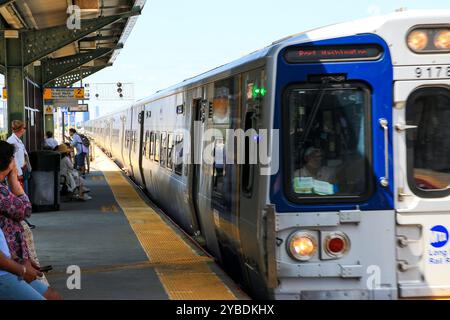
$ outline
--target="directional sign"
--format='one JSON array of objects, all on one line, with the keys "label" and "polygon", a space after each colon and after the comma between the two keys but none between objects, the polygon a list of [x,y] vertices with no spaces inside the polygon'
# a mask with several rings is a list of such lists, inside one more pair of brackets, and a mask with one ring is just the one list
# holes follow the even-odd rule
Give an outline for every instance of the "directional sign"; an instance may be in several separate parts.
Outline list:
[{"label": "directional sign", "polygon": [[68,110],[70,112],[87,112],[89,111],[88,106],[88,104],[80,104],[76,105],[69,105]]},{"label": "directional sign", "polygon": [[80,99],[80,100],[85,98],[85,95],[84,88],[45,88],[44,91],[44,100],[51,100],[68,99],[72,98],[73,99]]}]

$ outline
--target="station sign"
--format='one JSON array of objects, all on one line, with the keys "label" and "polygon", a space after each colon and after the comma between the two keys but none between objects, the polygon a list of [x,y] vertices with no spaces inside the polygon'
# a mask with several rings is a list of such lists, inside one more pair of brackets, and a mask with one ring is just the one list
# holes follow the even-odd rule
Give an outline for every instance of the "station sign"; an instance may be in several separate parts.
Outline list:
[{"label": "station sign", "polygon": [[69,105],[68,108],[68,112],[87,112],[89,111],[88,104],[79,104],[77,105]]},{"label": "station sign", "polygon": [[85,92],[84,88],[80,87],[81,88],[45,88],[44,91],[44,100],[50,100],[71,99],[81,99],[79,100],[85,99]]}]

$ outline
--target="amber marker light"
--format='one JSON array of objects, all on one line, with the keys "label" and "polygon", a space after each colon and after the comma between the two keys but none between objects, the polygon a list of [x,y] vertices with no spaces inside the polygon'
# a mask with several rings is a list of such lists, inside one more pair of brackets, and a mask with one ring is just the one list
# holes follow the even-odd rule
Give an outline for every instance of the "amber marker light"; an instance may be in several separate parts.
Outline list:
[{"label": "amber marker light", "polygon": [[450,30],[442,30],[436,33],[434,40],[434,45],[437,49],[442,50],[450,50]]},{"label": "amber marker light", "polygon": [[410,33],[407,40],[409,48],[414,51],[417,52],[423,51],[427,46],[429,41],[427,33],[423,30],[415,30]]},{"label": "amber marker light", "polygon": [[300,261],[304,261],[309,260],[313,256],[317,249],[317,242],[315,238],[311,234],[304,232],[294,232],[290,237],[288,243],[289,252],[292,257]]}]

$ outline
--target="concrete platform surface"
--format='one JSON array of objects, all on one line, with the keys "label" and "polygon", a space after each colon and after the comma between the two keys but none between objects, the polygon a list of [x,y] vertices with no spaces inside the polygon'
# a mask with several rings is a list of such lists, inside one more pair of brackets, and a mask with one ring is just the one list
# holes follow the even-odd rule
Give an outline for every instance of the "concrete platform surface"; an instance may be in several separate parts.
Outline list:
[{"label": "concrete platform surface", "polygon": [[[154,206],[134,187],[113,162],[97,149],[95,161],[91,165],[92,172],[87,176],[87,185],[91,190],[92,200],[85,202],[74,201],[62,203],[60,212],[34,213],[30,221],[37,226],[33,232],[38,255],[41,265],[52,265],[55,269],[46,275],[50,284],[60,292],[65,299],[83,300],[100,299],[148,299],[152,300],[177,299],[185,300],[210,299],[231,300],[248,298],[240,289],[215,263],[213,259],[200,250],[181,232],[162,216]],[[77,278],[78,273],[69,268],[80,271],[81,277]]]}]

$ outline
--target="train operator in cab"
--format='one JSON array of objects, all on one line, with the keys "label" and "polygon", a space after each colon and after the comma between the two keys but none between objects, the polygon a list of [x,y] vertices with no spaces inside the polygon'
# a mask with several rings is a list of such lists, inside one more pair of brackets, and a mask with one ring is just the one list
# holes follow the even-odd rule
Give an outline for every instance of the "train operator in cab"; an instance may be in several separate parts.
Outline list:
[{"label": "train operator in cab", "polygon": [[304,165],[299,169],[294,172],[294,180],[293,178],[294,190],[296,193],[303,194],[331,195],[336,193],[336,177],[335,170],[332,169],[323,165],[323,153],[320,148],[310,147],[305,151],[304,158]]}]

